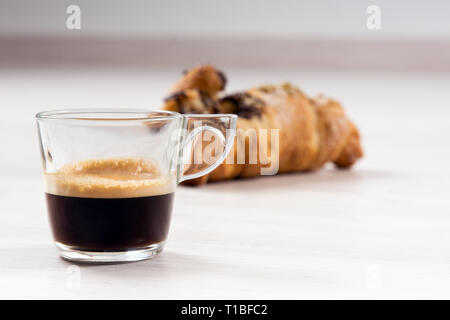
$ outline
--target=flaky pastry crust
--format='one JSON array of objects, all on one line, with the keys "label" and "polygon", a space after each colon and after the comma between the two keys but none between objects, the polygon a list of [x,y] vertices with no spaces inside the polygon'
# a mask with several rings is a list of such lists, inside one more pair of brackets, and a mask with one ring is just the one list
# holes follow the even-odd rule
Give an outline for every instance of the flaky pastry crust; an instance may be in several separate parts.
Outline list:
[{"label": "flaky pastry crust", "polygon": [[[278,173],[315,170],[320,168],[329,162],[333,163],[339,168],[350,168],[363,154],[358,129],[347,117],[340,103],[335,100],[320,96],[311,99],[299,89],[288,83],[277,85],[264,85],[234,94],[220,96],[221,91],[225,89],[226,81],[224,73],[207,64],[188,70],[172,89],[171,93],[165,101],[164,109],[184,113],[232,113],[238,115],[237,125],[238,129],[233,151],[221,165],[209,174],[198,179],[190,180],[189,184],[201,184],[212,181],[259,176],[262,168],[272,167],[275,156],[270,158],[270,151],[267,158],[261,159],[259,155],[256,163],[250,163],[249,154],[257,154],[262,142],[257,136],[257,143],[250,143],[247,129],[265,129],[270,133],[270,129],[279,129],[279,141],[272,141],[268,132],[266,150],[271,151],[272,143],[278,143],[279,156]],[[239,147],[246,150],[246,161],[242,164],[238,163],[237,155]],[[187,169],[191,172],[195,171],[195,164]]]}]

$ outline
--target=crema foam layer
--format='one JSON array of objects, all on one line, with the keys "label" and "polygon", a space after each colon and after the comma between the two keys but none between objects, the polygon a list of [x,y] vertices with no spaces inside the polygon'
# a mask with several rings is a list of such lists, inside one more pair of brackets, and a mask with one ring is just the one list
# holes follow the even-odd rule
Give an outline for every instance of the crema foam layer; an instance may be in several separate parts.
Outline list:
[{"label": "crema foam layer", "polygon": [[168,194],[175,191],[176,180],[174,175],[163,174],[157,164],[152,160],[137,158],[112,158],[106,159],[78,161],[66,165],[54,173],[45,173],[45,179],[46,193],[64,196],[92,198],[129,198]]}]

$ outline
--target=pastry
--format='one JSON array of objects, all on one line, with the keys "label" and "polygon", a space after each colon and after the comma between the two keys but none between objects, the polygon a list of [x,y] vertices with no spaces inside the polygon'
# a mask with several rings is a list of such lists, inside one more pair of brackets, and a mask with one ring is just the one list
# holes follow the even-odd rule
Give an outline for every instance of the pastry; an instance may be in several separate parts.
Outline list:
[{"label": "pastry", "polygon": [[[363,154],[358,129],[348,118],[339,102],[324,96],[310,98],[299,89],[291,84],[285,83],[278,85],[266,85],[227,95],[222,93],[226,84],[226,79],[223,73],[210,65],[203,65],[187,71],[172,89],[171,93],[165,100],[164,109],[184,113],[232,113],[238,115],[236,138],[234,148],[223,163],[209,174],[199,179],[190,180],[190,184],[200,184],[212,181],[259,176],[263,174],[270,174],[300,171],[309,171],[319,169],[329,162],[333,163],[339,168],[350,168]],[[193,173],[199,165],[190,165],[185,169]]]}]

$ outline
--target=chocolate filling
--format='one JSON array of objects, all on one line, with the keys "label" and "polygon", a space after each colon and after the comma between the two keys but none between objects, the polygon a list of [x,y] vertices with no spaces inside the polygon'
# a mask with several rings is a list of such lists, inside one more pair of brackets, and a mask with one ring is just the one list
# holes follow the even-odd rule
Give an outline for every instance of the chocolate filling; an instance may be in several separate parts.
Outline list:
[{"label": "chocolate filling", "polygon": [[221,103],[229,103],[233,104],[236,108],[234,113],[241,117],[246,119],[250,119],[255,116],[261,119],[262,113],[262,109],[264,106],[264,102],[261,100],[253,96],[248,93],[244,92],[245,93],[238,93],[230,95],[225,97],[220,100]]},{"label": "chocolate filling", "polygon": [[187,97],[186,93],[182,91],[180,91],[173,94],[172,94],[164,99],[165,102],[171,101],[175,101],[175,102],[179,109],[179,113],[183,114],[185,113],[185,109],[183,101],[183,99],[186,99]]},{"label": "chocolate filling", "polygon": [[199,91],[200,97],[203,105],[205,108],[206,109],[210,109],[214,110],[215,113],[217,109],[217,103],[206,93],[200,90]]},{"label": "chocolate filling", "polygon": [[186,114],[214,113],[217,112],[217,102],[206,93],[200,90],[195,90],[198,92],[198,96],[194,95],[189,96],[183,91],[177,92],[169,96],[165,100],[166,102],[170,101],[174,101],[178,107],[179,113]]},{"label": "chocolate filling", "polygon": [[224,90],[227,83],[227,79],[225,75],[222,71],[216,69],[217,74],[221,80],[222,81],[222,85],[221,90]]},{"label": "chocolate filling", "polygon": [[181,101],[181,99],[185,98],[188,96],[182,91],[178,91],[180,92],[176,92],[170,95],[164,99],[165,102],[172,101],[170,100],[175,100],[177,103]]}]

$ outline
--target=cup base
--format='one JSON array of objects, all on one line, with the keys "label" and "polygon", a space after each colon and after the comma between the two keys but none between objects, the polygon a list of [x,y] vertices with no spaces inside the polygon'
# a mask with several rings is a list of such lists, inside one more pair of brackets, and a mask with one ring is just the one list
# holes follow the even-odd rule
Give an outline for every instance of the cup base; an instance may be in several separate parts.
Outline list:
[{"label": "cup base", "polygon": [[55,241],[55,243],[61,257],[71,261],[83,263],[111,263],[130,262],[144,260],[152,258],[158,255],[163,249],[165,241],[161,241],[161,242],[153,244],[147,247],[132,250],[118,251],[88,251],[77,249]]}]

